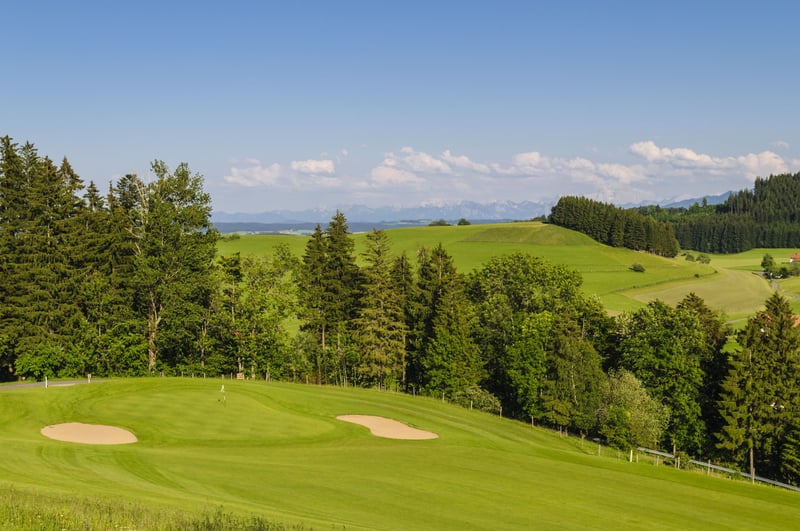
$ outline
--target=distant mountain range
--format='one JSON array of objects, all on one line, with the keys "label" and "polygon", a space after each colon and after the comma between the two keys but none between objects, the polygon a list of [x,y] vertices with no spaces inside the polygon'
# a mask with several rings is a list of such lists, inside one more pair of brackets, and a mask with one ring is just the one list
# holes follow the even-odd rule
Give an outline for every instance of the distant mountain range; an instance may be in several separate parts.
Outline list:
[{"label": "distant mountain range", "polygon": [[[364,222],[388,222],[430,220],[443,219],[454,222],[462,218],[469,219],[500,220],[525,220],[549,213],[552,203],[524,201],[520,202],[502,202],[482,203],[463,201],[458,203],[416,206],[412,207],[381,207],[375,208],[359,205],[338,208],[343,212],[349,221]],[[258,213],[239,213],[213,212],[212,219],[213,223],[248,222],[271,223],[327,223],[336,212],[337,208],[320,208],[300,211],[283,210]]]},{"label": "distant mountain range", "polygon": [[712,205],[721,204],[725,202],[731,194],[736,192],[729,191],[719,195],[688,199],[674,202],[665,203],[661,203],[661,207],[678,208],[682,207],[687,208],[691,206],[695,203],[702,203],[702,199],[706,199],[708,205]]},{"label": "distant mountain range", "polygon": [[[527,220],[549,214],[555,202],[511,201],[481,203],[468,201],[446,204],[432,204],[409,207],[380,207],[376,208],[359,205],[338,208],[346,216],[351,230],[357,232],[404,226],[419,226],[438,220],[444,220],[454,224],[462,218],[476,224],[481,223]],[[337,208],[319,208],[297,211],[283,210],[258,213],[241,213],[213,212],[212,223],[222,232],[296,232],[305,233],[313,230],[316,224],[326,225],[336,212]],[[703,197],[677,201],[669,200],[659,203],[664,207],[687,207],[696,202],[702,202]],[[705,196],[708,204],[724,203],[730,192],[715,196]],[[624,208],[639,206],[653,203],[642,203],[635,205],[619,205]]]}]

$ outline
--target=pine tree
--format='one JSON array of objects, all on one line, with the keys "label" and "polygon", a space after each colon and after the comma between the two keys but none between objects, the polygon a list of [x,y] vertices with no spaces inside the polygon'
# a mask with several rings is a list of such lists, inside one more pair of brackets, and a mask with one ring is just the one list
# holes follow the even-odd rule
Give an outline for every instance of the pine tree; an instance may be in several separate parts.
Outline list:
[{"label": "pine tree", "polygon": [[0,364],[0,379],[4,380],[13,378],[13,365],[16,358],[16,349],[19,333],[19,319],[11,303],[12,299],[17,293],[18,288],[15,283],[15,277],[19,268],[18,264],[17,249],[18,245],[17,236],[22,229],[21,224],[25,206],[24,198],[26,181],[23,168],[23,161],[17,144],[13,142],[10,137],[5,136],[0,139]]},{"label": "pine tree", "polygon": [[486,374],[478,347],[473,340],[473,328],[475,324],[475,316],[471,304],[465,295],[462,282],[456,278],[444,285],[438,297],[432,325],[432,334],[427,343],[420,361],[423,368],[422,383],[424,390],[431,395],[445,394],[449,396],[479,387]]},{"label": "pine tree", "polygon": [[411,320],[411,337],[409,355],[409,383],[417,388],[424,386],[427,380],[426,369],[423,362],[431,341],[434,336],[434,324],[443,295],[448,291],[453,283],[457,282],[457,272],[452,259],[440,243],[431,251],[423,247],[418,253],[418,262],[417,285],[414,291],[415,299],[410,306],[412,311]]},{"label": "pine tree", "polygon": [[326,304],[325,284],[326,266],[326,242],[322,228],[318,224],[306,245],[299,274],[299,290],[302,309],[301,314],[303,321],[302,329],[310,332],[318,339],[312,356],[315,361],[317,376],[317,383],[323,383],[323,372],[327,372],[325,360],[327,351],[328,311]]},{"label": "pine tree", "polygon": [[[318,225],[307,245],[299,275],[300,283],[300,298],[303,309],[303,328],[316,336],[319,347],[313,354],[319,383],[330,381],[346,383],[351,363],[349,344],[353,319],[357,316],[361,285],[360,272],[354,257],[354,244],[344,215],[337,211],[324,232]],[[331,350],[331,338],[335,346]]]},{"label": "pine tree", "polygon": [[81,317],[76,301],[77,287],[74,271],[74,220],[81,204],[75,193],[81,188],[80,179],[75,175],[66,159],[58,169],[48,157],[40,157],[35,147],[27,142],[18,153],[8,137],[3,140],[3,210],[2,248],[5,259],[3,263],[4,280],[2,320],[6,345],[13,348],[11,353],[17,374],[26,375],[26,369],[43,366],[37,358],[56,350],[63,352],[58,363],[48,361],[43,376],[51,372],[65,375],[83,371],[83,364],[80,351],[74,344],[80,339]]},{"label": "pine tree", "polygon": [[405,252],[404,252],[394,260],[391,272],[393,288],[398,298],[398,303],[402,312],[404,323],[403,336],[402,334],[403,350],[401,364],[401,383],[404,390],[408,391],[408,361],[409,351],[411,347],[410,335],[410,331],[413,326],[413,314],[414,302],[416,298],[416,286],[414,275],[413,265]]},{"label": "pine tree", "polygon": [[329,327],[335,338],[336,380],[340,383],[347,384],[348,364],[347,351],[350,338],[350,327],[358,312],[361,284],[360,271],[356,264],[354,252],[355,244],[350,233],[345,216],[337,210],[325,231],[326,244],[325,267],[323,280],[325,312]]},{"label": "pine tree", "polygon": [[358,318],[354,321],[355,329],[356,343],[361,353],[361,359],[358,370],[362,383],[385,388],[390,382],[401,383],[405,350],[404,339],[406,331],[406,325],[400,301],[400,294],[396,289],[392,276],[392,259],[390,255],[390,241],[384,231],[375,230],[367,235],[367,250],[363,255],[367,265],[363,270],[364,280],[361,307]]},{"label": "pine tree", "polygon": [[750,319],[739,335],[740,350],[731,357],[729,373],[723,384],[722,396],[719,405],[724,424],[718,435],[718,448],[725,452],[733,463],[747,466],[753,476],[757,472],[772,477],[780,477],[784,470],[782,453],[787,435],[791,437],[794,414],[800,404],[797,383],[799,377],[798,358],[800,354],[800,333],[794,326],[794,319],[788,301],[776,293],[766,301],[766,309]]}]

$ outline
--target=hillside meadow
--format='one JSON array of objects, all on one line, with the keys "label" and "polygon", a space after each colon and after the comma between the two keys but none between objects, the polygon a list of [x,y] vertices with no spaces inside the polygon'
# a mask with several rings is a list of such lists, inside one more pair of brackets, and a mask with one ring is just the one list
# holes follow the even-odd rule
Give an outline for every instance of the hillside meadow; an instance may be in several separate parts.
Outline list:
[{"label": "hillside meadow", "polygon": [[[653,463],[642,455],[632,463],[616,451],[547,430],[426,398],[371,390],[250,381],[154,378],[110,381],[60,387],[0,387],[0,517],[22,529],[37,521],[57,523],[49,528],[107,528],[138,529],[171,528],[188,515],[230,514],[245,521],[261,522],[262,528],[429,529],[629,528],[655,529],[720,528],[786,529],[800,518],[798,493]],[[139,440],[135,444],[100,446],[54,441],[39,434],[44,426],[65,422],[114,425],[132,431]],[[335,419],[342,414],[377,415],[439,434],[437,439],[418,441],[378,438],[363,427]]]},{"label": "hillside meadow", "polygon": [[[688,261],[681,255],[675,258],[664,258],[644,253],[603,245],[580,233],[553,225],[536,222],[436,227],[413,227],[388,230],[395,254],[405,252],[412,258],[421,247],[431,248],[441,243],[454,260],[459,272],[467,272],[478,268],[496,255],[520,251],[543,257],[555,263],[566,265],[582,273],[584,293],[597,297],[610,312],[632,311],[657,298],[674,305],[689,293],[694,292],[704,299],[709,306],[723,312],[731,321],[741,321],[762,308],[772,289],[771,284],[757,274],[763,254],[770,253],[780,262],[786,262],[793,249],[756,249],[734,255],[710,255],[710,264]],[[278,244],[285,243],[298,257],[303,255],[307,238],[302,236],[272,235],[242,235],[237,238],[222,240],[218,246],[219,254],[270,255]],[[793,306],[800,314],[800,286],[795,279],[779,280],[776,285],[793,302]],[[365,233],[353,234],[358,255],[364,250]],[[646,271],[640,273],[630,270],[634,262],[643,265]],[[699,253],[689,251],[696,257]]]}]

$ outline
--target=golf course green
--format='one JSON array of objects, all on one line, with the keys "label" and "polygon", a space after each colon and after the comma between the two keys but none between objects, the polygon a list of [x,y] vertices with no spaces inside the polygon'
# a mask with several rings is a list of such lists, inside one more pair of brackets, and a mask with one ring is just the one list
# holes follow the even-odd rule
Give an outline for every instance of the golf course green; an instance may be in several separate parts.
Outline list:
[{"label": "golf course green", "polygon": [[[427,398],[371,390],[284,383],[193,378],[152,378],[109,381],[50,388],[7,385],[0,388],[0,519],[18,523],[10,528],[27,528],[35,515],[25,513],[23,500],[32,500],[27,513],[50,514],[65,527],[100,524],[127,529],[170,528],[175,515],[200,515],[215,511],[257,517],[281,525],[329,529],[441,529],[638,528],[645,529],[730,528],[787,529],[800,519],[799,493],[690,470],[655,465],[648,457],[624,455],[596,443]],[[53,440],[41,434],[43,427],[64,423],[81,423],[124,428],[138,439],[131,444],[99,445]],[[341,415],[374,415],[438,435],[436,439],[408,440],[374,436],[367,427],[337,419]],[[118,517],[99,514],[119,506]]]}]

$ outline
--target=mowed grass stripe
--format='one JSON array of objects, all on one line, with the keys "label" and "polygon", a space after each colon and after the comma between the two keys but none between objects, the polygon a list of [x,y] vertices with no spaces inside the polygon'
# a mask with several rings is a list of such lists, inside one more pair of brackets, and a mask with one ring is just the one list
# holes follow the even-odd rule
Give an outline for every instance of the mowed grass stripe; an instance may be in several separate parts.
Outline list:
[{"label": "mowed grass stripe", "polygon": [[[605,447],[597,457],[597,446],[514,421],[467,410],[432,399],[378,391],[257,382],[225,382],[226,403],[219,402],[221,381],[197,379],[124,380],[56,389],[23,389],[0,392],[0,442],[5,454],[0,466],[0,481],[51,492],[143,503],[198,512],[219,505],[230,511],[320,527],[344,525],[349,528],[392,529],[544,528],[630,527],[649,528],[732,527],[784,528],[800,516],[800,506],[796,493],[642,463],[632,464]],[[39,435],[41,425],[69,421],[118,425],[133,430],[140,442],[122,447],[103,447],[53,441]],[[337,414],[383,415],[441,435],[438,440],[400,441],[371,436],[366,428],[334,419]]]}]

